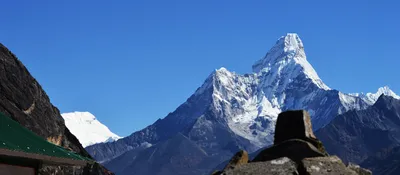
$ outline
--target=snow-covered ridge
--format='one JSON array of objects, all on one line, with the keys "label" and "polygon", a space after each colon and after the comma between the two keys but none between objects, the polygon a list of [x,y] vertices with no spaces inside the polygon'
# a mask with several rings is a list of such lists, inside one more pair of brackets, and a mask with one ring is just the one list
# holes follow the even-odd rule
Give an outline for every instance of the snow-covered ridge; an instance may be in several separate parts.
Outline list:
[{"label": "snow-covered ridge", "polygon": [[350,95],[361,98],[369,104],[371,105],[375,103],[379,97],[383,94],[387,96],[390,96],[396,99],[400,99],[400,96],[399,96],[391,90],[388,86],[384,86],[379,88],[376,93],[365,93],[367,94],[361,93],[350,93]]},{"label": "snow-covered ridge", "polygon": [[70,113],[65,113],[61,114],[65,121],[66,127],[72,132],[70,133],[74,134],[78,139],[84,148],[85,147],[98,143],[115,141],[121,138],[121,137],[115,134],[108,129],[105,125],[98,121],[94,115],[88,112],[72,112]]}]

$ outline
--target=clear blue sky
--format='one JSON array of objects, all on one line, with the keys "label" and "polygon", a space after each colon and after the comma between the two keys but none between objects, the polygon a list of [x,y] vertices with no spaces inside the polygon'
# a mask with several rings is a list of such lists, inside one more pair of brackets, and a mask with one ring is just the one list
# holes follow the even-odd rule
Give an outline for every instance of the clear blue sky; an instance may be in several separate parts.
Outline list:
[{"label": "clear blue sky", "polygon": [[240,73],[249,73],[253,63],[264,55],[279,37],[289,32],[298,32],[304,43],[308,59],[327,86],[346,92],[375,92],[379,86],[389,85],[395,92],[400,93],[399,69],[400,13],[400,4],[395,1],[287,1],[183,0],[179,1],[169,0],[131,0],[107,1],[71,0],[62,2],[51,0],[36,1],[28,0],[2,1],[0,11],[0,41],[15,53],[44,88],[53,102],[62,112],[77,111],[89,111],[96,115],[98,119],[119,135],[125,136],[152,123],[157,119],[165,117],[188,98],[213,70],[222,67]]}]

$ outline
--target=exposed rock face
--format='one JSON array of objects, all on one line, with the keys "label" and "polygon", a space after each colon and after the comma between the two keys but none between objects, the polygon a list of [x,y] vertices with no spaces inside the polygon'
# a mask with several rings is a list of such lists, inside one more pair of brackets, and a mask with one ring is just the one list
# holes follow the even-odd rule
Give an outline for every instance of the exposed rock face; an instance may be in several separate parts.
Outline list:
[{"label": "exposed rock face", "polygon": [[[239,175],[250,174],[254,175],[271,174],[297,174],[318,175],[331,174],[354,175],[365,175],[373,174],[368,170],[363,169],[356,165],[351,164],[347,167],[337,156],[330,156],[324,151],[322,143],[314,136],[309,116],[306,111],[289,111],[279,114],[276,126],[274,145],[260,152],[250,163],[232,166],[229,169],[225,168],[222,172],[218,172],[215,174],[232,174]],[[237,156],[232,158],[231,162],[238,159]],[[316,148],[321,146],[321,149]]]},{"label": "exposed rock face", "polygon": [[62,146],[86,156],[89,156],[78,141],[69,131],[65,126],[63,121],[57,108],[52,105],[48,97],[38,82],[33,78],[25,67],[7,48],[0,44],[0,111],[6,114],[19,123],[40,136],[58,145]]},{"label": "exposed rock face", "polygon": [[[4,45],[0,44],[0,111],[30,130],[42,137],[55,144],[78,153],[89,158],[90,156],[81,145],[77,139],[66,127],[58,109],[51,104],[49,98],[40,85],[31,75],[26,68],[16,57],[13,53],[7,49]],[[40,172],[40,174],[70,174],[71,170],[71,167],[44,167]],[[90,174],[106,174],[103,168],[97,168],[100,173],[93,173],[95,170],[86,171]]]}]

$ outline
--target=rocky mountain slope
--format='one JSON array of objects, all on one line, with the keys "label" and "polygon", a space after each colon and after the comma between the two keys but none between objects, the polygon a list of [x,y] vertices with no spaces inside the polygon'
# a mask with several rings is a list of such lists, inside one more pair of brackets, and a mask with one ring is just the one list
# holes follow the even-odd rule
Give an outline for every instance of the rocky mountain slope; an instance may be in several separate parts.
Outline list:
[{"label": "rocky mountain slope", "polygon": [[98,143],[115,141],[121,138],[117,135],[113,133],[103,124],[98,121],[94,115],[88,112],[73,112],[69,113],[64,113],[60,115],[64,118],[65,124],[70,131],[78,138],[83,147],[86,147]]},{"label": "rocky mountain slope", "polygon": [[[135,159],[129,158],[132,161],[129,166],[122,170],[120,174],[169,174],[184,175],[193,173],[198,174],[202,173],[201,169],[203,164],[207,164],[211,161],[216,162],[208,158],[209,156],[203,149],[191,141],[187,137],[180,133],[169,139],[165,142],[160,143],[141,152]],[[113,161],[109,163],[122,162],[120,161]],[[197,169],[193,170],[192,167],[197,167]],[[106,164],[106,166],[110,166],[110,164]]]},{"label": "rocky mountain slope", "polygon": [[[88,152],[97,160],[109,164],[118,165],[120,171],[132,165],[134,161],[119,162],[118,156],[126,154],[140,154],[141,150],[151,149],[143,146],[169,143],[168,140],[180,133],[208,154],[204,159],[217,161],[227,159],[240,149],[252,152],[268,145],[272,144],[276,119],[279,113],[286,110],[305,109],[310,113],[314,131],[328,124],[337,115],[353,109],[366,109],[374,99],[365,97],[359,94],[346,94],[330,88],[324,84],[306,58],[303,43],[297,34],[288,34],[281,37],[265,56],[253,65],[253,73],[242,75],[229,71],[225,68],[216,69],[187,101],[181,105],[173,112],[149,126],[115,142],[98,144],[87,147]],[[214,168],[215,164],[206,162],[194,167],[194,174],[200,174],[198,170],[204,172],[210,168]],[[141,168],[151,168],[150,164]],[[158,153],[161,156],[168,153]],[[131,159],[136,159],[139,155]]]},{"label": "rocky mountain slope", "polygon": [[388,148],[376,153],[372,156],[368,157],[366,160],[365,159],[361,165],[361,166],[365,167],[369,167],[369,169],[373,171],[375,175],[396,175],[400,174],[400,163],[399,165],[400,159],[400,146],[399,146],[392,148]]},{"label": "rocky mountain slope", "polygon": [[[78,153],[84,156],[90,157],[90,156],[81,145],[76,137],[66,127],[58,109],[52,105],[49,98],[38,82],[33,78],[26,68],[16,57],[11,51],[7,49],[4,45],[0,44],[0,111],[30,130],[42,137],[55,144]],[[57,174],[71,174],[72,171],[80,171],[78,170],[74,170],[70,167],[46,167],[46,166],[41,169],[41,174],[53,174],[57,171]],[[92,170],[93,174],[106,174],[105,169],[98,167]]]},{"label": "rocky mountain slope", "polygon": [[[381,95],[374,105],[364,110],[354,111],[350,111],[338,116],[329,124],[325,127],[317,131],[316,134],[325,145],[329,153],[337,155],[346,162],[362,163],[363,161],[379,152],[390,149],[394,147],[400,146],[400,100],[390,96]],[[365,164],[367,169],[370,166],[374,166],[377,164]],[[373,160],[369,160],[370,163]]]}]

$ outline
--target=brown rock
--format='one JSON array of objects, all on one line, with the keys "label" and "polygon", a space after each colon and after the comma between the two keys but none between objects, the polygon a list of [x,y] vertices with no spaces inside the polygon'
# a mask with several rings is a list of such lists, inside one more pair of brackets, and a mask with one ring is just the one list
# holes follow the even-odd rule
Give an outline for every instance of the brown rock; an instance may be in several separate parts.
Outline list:
[{"label": "brown rock", "polygon": [[372,175],[372,172],[370,170],[362,168],[358,165],[351,163],[349,163],[347,167],[348,168],[356,172],[357,174],[362,175]]},{"label": "brown rock", "polygon": [[242,150],[238,152],[232,157],[232,158],[225,168],[224,167],[224,171],[228,170],[229,169],[233,169],[241,165],[247,164],[249,161],[249,157],[247,152],[243,150]]},{"label": "brown rock", "polygon": [[297,170],[297,166],[295,162],[286,157],[282,157],[282,158],[264,162],[255,162],[243,165],[234,169],[227,170],[222,174],[226,175],[270,175],[268,174],[277,175],[295,175],[299,174]]},{"label": "brown rock", "polygon": [[331,156],[329,157],[322,157],[306,158],[302,160],[302,165],[305,170],[306,170],[306,174],[315,175],[334,175],[338,174],[343,175],[357,175],[358,173],[346,167],[344,163],[336,156]]},{"label": "brown rock", "polygon": [[288,111],[280,113],[278,117],[275,130],[274,143],[274,144],[278,144],[284,141],[291,139],[300,139],[304,140],[311,139],[316,139],[316,138],[312,130],[312,127],[310,117],[307,111],[303,110],[298,110],[294,111]]}]

